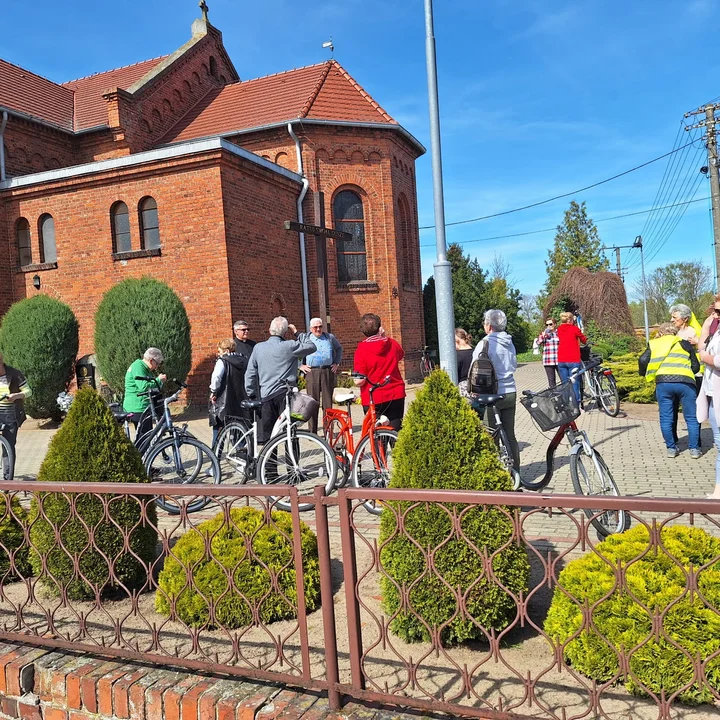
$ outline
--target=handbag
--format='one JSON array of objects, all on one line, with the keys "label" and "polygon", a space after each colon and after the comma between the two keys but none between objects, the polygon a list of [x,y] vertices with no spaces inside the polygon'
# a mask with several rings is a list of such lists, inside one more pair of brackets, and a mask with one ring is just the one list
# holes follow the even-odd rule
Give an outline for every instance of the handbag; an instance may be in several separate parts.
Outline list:
[{"label": "handbag", "polygon": [[651,352],[650,347],[648,344],[643,353],[639,356],[638,361],[638,371],[641,376],[645,376],[647,371],[648,366],[651,358]]},{"label": "handbag", "polygon": [[291,403],[290,412],[292,419],[304,422],[308,420],[318,412],[320,403],[313,397],[304,393],[294,392],[291,399]]}]

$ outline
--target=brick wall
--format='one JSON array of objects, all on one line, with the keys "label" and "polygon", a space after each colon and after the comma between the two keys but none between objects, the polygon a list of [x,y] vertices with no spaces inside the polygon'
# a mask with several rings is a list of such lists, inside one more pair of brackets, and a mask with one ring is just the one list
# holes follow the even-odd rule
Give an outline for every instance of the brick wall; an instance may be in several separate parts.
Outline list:
[{"label": "brick wall", "polygon": [[6,175],[10,177],[59,168],[75,164],[74,139],[71,135],[12,116],[9,116],[5,132],[5,147]]}]

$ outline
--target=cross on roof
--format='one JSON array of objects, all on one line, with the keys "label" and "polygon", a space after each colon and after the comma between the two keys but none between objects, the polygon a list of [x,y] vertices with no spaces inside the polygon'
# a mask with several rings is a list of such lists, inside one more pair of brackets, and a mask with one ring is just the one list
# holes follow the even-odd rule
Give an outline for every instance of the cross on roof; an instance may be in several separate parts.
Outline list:
[{"label": "cross on roof", "polygon": [[208,22],[208,11],[209,9],[206,0],[200,0],[199,5],[200,8],[202,13],[202,19],[206,22]]}]

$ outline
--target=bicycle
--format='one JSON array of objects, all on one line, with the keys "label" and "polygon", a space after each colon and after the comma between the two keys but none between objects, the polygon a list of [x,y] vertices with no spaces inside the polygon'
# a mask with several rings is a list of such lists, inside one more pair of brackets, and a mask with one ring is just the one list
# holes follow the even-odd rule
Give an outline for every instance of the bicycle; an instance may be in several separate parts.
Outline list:
[{"label": "bicycle", "polygon": [[582,362],[587,371],[587,380],[583,385],[583,394],[585,398],[595,402],[596,406],[601,406],[604,412],[611,417],[616,417],[620,410],[620,397],[612,370],[602,367],[602,358],[597,355],[591,355],[589,362],[601,361],[598,365],[588,366],[588,361]]},{"label": "bicycle", "polygon": [[[337,396],[337,404],[346,404],[346,410],[332,408],[324,410],[323,421],[324,437],[333,451],[339,466],[343,473],[343,486],[350,477],[355,487],[386,488],[388,484],[391,470],[392,454],[398,435],[396,431],[388,425],[386,416],[377,416],[373,395],[376,389],[383,387],[392,379],[388,376],[380,383],[374,383],[364,375],[357,373],[351,373],[351,378],[365,380],[370,386],[368,411],[363,420],[360,439],[355,447],[351,407],[355,400],[355,395],[351,392]],[[371,514],[379,515],[381,511],[374,499],[362,503]]]},{"label": "bicycle", "polygon": [[431,352],[429,346],[425,346],[420,352],[421,352],[420,368],[423,378],[428,377],[430,373],[434,370],[434,364],[431,358]]},{"label": "bicycle", "polygon": [[[14,470],[15,454],[10,442],[1,434],[7,425],[0,423],[0,480],[12,481],[14,477]],[[0,397],[0,402],[6,399],[9,394],[7,393]]]},{"label": "bicycle", "polygon": [[[291,406],[292,394],[297,391],[294,385],[286,381],[285,408],[276,422],[271,435],[260,452],[257,437],[261,402],[253,400],[241,401],[241,408],[252,410],[254,415],[252,423],[240,420],[233,420],[226,424],[218,436],[215,448],[216,454],[233,475],[237,475],[241,484],[252,478],[258,479],[262,485],[285,484],[296,486],[300,497],[311,496],[316,485],[323,484],[327,494],[335,487],[338,469],[333,452],[327,443],[317,435],[298,428],[298,423],[293,420]],[[271,496],[278,509],[291,510],[291,504],[278,496]],[[301,512],[314,508],[313,503],[299,503],[298,508]]]},{"label": "bicycle", "polygon": [[[605,495],[620,496],[619,491],[610,471],[599,452],[593,447],[586,432],[578,429],[575,420],[581,413],[575,396],[573,385],[578,382],[581,375],[599,366],[602,362],[599,357],[587,363],[582,370],[574,372],[569,381],[555,387],[536,393],[525,389],[520,401],[543,432],[556,429],[556,433],[550,442],[546,454],[546,471],[544,477],[534,480],[520,479],[521,486],[530,490],[541,490],[549,484],[554,472],[554,455],[563,438],[567,438],[570,445],[570,472],[575,494],[593,496]],[[629,526],[629,516],[625,510],[607,510],[600,513],[591,509],[584,509],[585,514],[601,536],[624,532]]]}]

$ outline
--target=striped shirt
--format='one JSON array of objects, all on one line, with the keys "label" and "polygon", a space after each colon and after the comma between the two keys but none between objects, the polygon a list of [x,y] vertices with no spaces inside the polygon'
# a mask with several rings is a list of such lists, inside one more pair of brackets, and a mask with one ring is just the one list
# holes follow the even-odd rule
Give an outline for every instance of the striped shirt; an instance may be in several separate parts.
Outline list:
[{"label": "striped shirt", "polygon": [[[24,376],[18,371],[8,366],[4,366],[3,370],[3,374],[0,374],[0,423],[14,423],[17,421],[16,410],[16,402],[8,400],[6,396],[15,392],[21,392],[25,398],[31,397],[32,392]],[[14,376],[14,384],[16,388],[11,389],[11,376]]]}]

